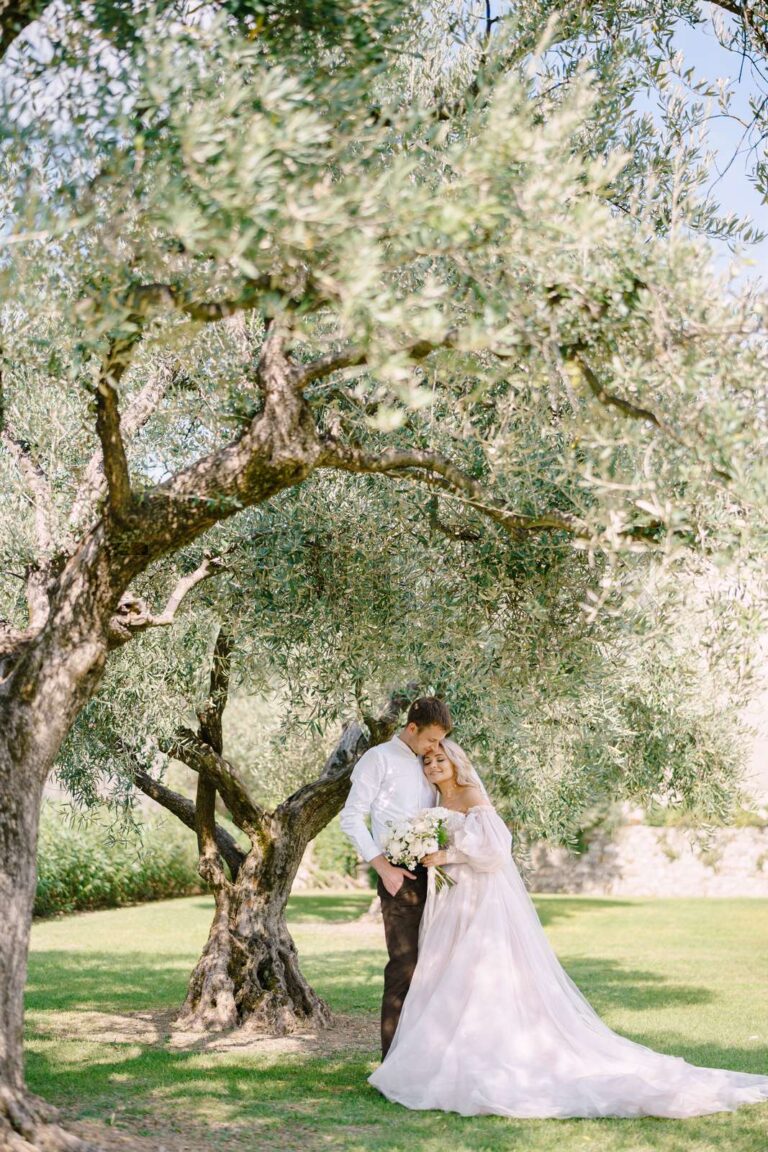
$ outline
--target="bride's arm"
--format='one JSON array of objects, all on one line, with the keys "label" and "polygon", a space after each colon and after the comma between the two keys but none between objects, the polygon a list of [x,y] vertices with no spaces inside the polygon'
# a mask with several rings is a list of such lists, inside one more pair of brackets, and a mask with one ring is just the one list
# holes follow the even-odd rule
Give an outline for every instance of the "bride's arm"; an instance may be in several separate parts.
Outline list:
[{"label": "bride's arm", "polygon": [[461,852],[453,848],[439,850],[423,857],[419,863],[427,867],[439,867],[447,863],[460,863],[467,862],[467,857]]}]

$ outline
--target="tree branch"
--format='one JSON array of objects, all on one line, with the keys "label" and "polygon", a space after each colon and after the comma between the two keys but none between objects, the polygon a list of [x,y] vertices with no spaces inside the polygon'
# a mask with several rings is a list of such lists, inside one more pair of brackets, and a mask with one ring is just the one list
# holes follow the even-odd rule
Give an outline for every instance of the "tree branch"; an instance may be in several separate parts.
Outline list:
[{"label": "tree branch", "polygon": [[[167,480],[136,497],[129,524],[111,532],[110,580],[114,586],[126,588],[135,575],[168,551],[178,549],[218,522],[250,506],[263,502],[286,488],[302,482],[313,470],[320,446],[313,414],[291,375],[292,366],[282,350],[283,337],[274,324],[264,342],[258,367],[258,379],[265,396],[263,409],[236,438],[180,470]],[[98,550],[107,527],[98,521],[91,530]],[[86,536],[80,548],[93,547]]]},{"label": "tree branch", "polygon": [[429,522],[431,529],[450,539],[461,542],[478,542],[481,538],[481,533],[475,529],[464,527],[454,528],[440,520],[438,497],[434,494],[428,501]]},{"label": "tree branch", "polygon": [[[189,292],[168,284],[156,283],[133,286],[123,297],[124,314],[122,318],[125,333],[112,339],[96,387],[96,426],[102,449],[102,460],[108,495],[108,507],[113,519],[119,522],[124,520],[132,505],[133,499],[119,413],[117,386],[130,365],[133,355],[143,336],[145,327],[155,311],[170,306],[195,320],[207,323],[215,322],[257,305],[264,291],[271,287],[271,276],[246,281],[240,296],[230,300],[218,301],[195,300]],[[133,422],[137,424],[152,395],[134,410]]]},{"label": "tree branch", "polygon": [[179,727],[174,740],[163,742],[161,747],[166,754],[181,761],[194,771],[208,776],[220,793],[236,824],[250,835],[257,835],[266,819],[266,812],[251,799],[245,785],[236,769],[221,755],[216,752],[189,728]]},{"label": "tree branch", "polygon": [[[170,789],[150,776],[144,769],[137,765],[133,769],[133,777],[136,784],[143,792],[175,816],[192,831],[196,831],[196,803]],[[239,848],[230,833],[216,823],[214,831],[216,847],[228,866],[233,880],[237,878],[237,873],[245,857],[245,853]]]},{"label": "tree branch", "polygon": [[276,436],[276,443],[281,445],[285,439],[290,440],[297,430],[297,421],[302,404],[301,383],[303,376],[288,358],[285,351],[286,331],[279,322],[272,321],[268,326],[258,360],[257,379],[265,398],[265,416]]},{"label": "tree branch", "polygon": [[[615,409],[631,419],[647,423],[689,452],[695,451],[675,429],[650,410],[609,392],[589,365],[582,356],[578,355],[565,362],[577,368],[595,398],[605,407]],[[709,463],[712,474],[729,483],[733,478],[728,472]]]},{"label": "tree branch", "polygon": [[301,838],[305,844],[314,838],[341,809],[350,787],[350,774],[359,757],[369,748],[388,739],[392,736],[401,714],[413,698],[412,693],[407,691],[393,693],[384,712],[378,718],[367,718],[369,735],[356,720],[345,724],[342,735],[327,760],[318,778],[299,789],[277,807],[274,817],[290,830],[290,835]]},{"label": "tree branch", "polygon": [[132,493],[127,458],[121,429],[118,394],[115,386],[128,367],[129,354],[124,341],[115,341],[111,345],[103,366],[96,389],[96,430],[101,444],[103,469],[106,481],[108,514],[119,522],[124,520],[130,509],[132,501]]},{"label": "tree branch", "polygon": [[[354,347],[343,350],[331,352],[317,358],[306,365],[295,365],[294,376],[297,388],[302,389],[315,380],[325,378],[337,371],[350,367],[362,366],[368,363],[369,351],[359,347]],[[423,360],[432,353],[441,349],[449,349],[456,346],[457,331],[451,328],[440,341],[419,340],[410,345],[406,345],[395,351],[394,355],[405,355],[416,361]]]},{"label": "tree branch", "polygon": [[377,455],[370,454],[358,445],[345,445],[333,438],[327,437],[324,442],[316,467],[332,467],[355,473],[378,473],[395,477],[411,478],[446,491],[487,516],[510,534],[518,537],[521,532],[561,530],[576,536],[589,536],[586,526],[574,516],[560,511],[533,516],[514,513],[489,502],[483,486],[463,472],[449,461],[439,455],[419,450],[405,451],[386,449]]},{"label": "tree branch", "polygon": [[[176,367],[171,370],[164,368],[148,381],[127,407],[121,419],[122,436],[125,442],[145,425],[177,378],[178,371]],[[75,534],[86,516],[106,490],[106,477],[104,471],[102,452],[98,451],[92,455],[84,473],[69,516],[67,551],[73,550],[75,543]]]},{"label": "tree branch", "polygon": [[295,376],[298,387],[303,388],[313,381],[324,378],[345,368],[361,366],[367,364],[367,352],[360,349],[350,349],[342,352],[330,352],[312,361],[307,365],[296,366]]},{"label": "tree branch", "polygon": [[154,627],[167,627],[173,624],[180,604],[190,591],[203,581],[217,574],[225,568],[224,561],[206,551],[202,562],[193,572],[180,578],[162,612],[154,615],[149,609],[144,599],[126,593],[121,599],[117,611],[110,621],[109,630],[109,641],[111,649],[120,646],[138,633]]},{"label": "tree branch", "polygon": [[245,280],[242,291],[239,295],[229,299],[218,301],[196,300],[190,292],[169,284],[153,283],[133,287],[126,296],[126,304],[131,312],[145,319],[153,310],[172,308],[184,314],[193,320],[208,323],[215,322],[238,313],[257,307],[265,293],[275,288],[270,274],[256,278]]},{"label": "tree branch", "polygon": [[185,596],[199,583],[217,574],[226,567],[222,559],[213,556],[210,552],[205,552],[203,562],[190,574],[181,578],[178,582],[162,613],[150,618],[150,626],[154,627],[163,626],[168,626],[173,623],[178,608]]},{"label": "tree branch", "polygon": [[290,835],[295,839],[300,838],[305,845],[317,835],[340,810],[349,791],[351,771],[357,761],[370,745],[370,741],[359,722],[353,720],[345,725],[342,735],[326,763],[320,777],[300,789],[279,805],[275,812],[274,817],[290,829]]},{"label": "tree branch", "polygon": [[[223,740],[222,717],[227,700],[230,674],[230,660],[233,640],[228,626],[222,625],[217,635],[211,665],[209,695],[205,705],[198,712],[200,738],[220,756],[223,752]],[[215,807],[217,788],[206,772],[198,775],[195,807],[195,821],[198,843],[200,873],[216,891],[226,885],[216,838]]]},{"label": "tree branch", "polygon": [[606,407],[612,407],[633,419],[646,422],[669,435],[674,439],[679,440],[676,433],[671,428],[658,418],[654,412],[607,391],[595,373],[580,355],[566,360],[566,364],[575,368],[582,376],[594,396]]},{"label": "tree branch", "polygon": [[363,719],[369,732],[369,746],[375,746],[388,740],[392,737],[401,715],[419,695],[421,690],[420,684],[415,681],[409,681],[403,690],[396,690],[391,693],[384,711],[378,716],[368,712],[363,712]]},{"label": "tree branch", "polygon": [[233,638],[228,626],[224,624],[219,629],[214,647],[210,674],[209,695],[205,704],[197,713],[200,727],[199,732],[201,738],[219,754],[223,754],[222,716],[227,703],[231,666],[231,655],[233,648]]}]

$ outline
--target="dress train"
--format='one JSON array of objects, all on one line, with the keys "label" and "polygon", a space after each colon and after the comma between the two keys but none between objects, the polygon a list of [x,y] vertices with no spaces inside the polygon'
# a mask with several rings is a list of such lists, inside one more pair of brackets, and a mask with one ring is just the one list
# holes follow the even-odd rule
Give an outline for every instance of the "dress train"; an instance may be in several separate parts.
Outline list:
[{"label": "dress train", "polygon": [[421,927],[419,959],[390,1052],[368,1080],[389,1099],[413,1109],[438,1109],[467,1115],[490,1114],[521,1118],[568,1117],[692,1117],[768,1100],[768,1076],[695,1066],[678,1057],[662,1054],[613,1032],[598,1016],[556,959],[512,858],[510,832],[492,807],[484,805],[451,815],[452,846],[448,866],[456,885],[430,892]]}]

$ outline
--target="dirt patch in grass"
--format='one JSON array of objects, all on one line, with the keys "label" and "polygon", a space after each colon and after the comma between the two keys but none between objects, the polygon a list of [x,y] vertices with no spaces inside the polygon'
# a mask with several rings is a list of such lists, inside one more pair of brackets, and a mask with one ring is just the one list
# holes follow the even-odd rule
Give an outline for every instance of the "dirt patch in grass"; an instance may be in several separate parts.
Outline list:
[{"label": "dirt patch in grass", "polygon": [[243,1028],[217,1036],[175,1031],[170,1034],[169,1043],[171,1047],[184,1049],[261,1054],[276,1056],[295,1054],[310,1056],[330,1056],[340,1052],[367,1051],[379,1048],[379,1022],[377,1017],[337,1014],[328,1028],[305,1028],[281,1037],[270,1036]]},{"label": "dirt patch in grass", "polygon": [[[120,1014],[85,1011],[57,1014],[53,1022],[47,1020],[43,1030],[52,1036],[66,1034],[69,1039],[100,1043],[141,1045],[193,1052],[214,1052],[275,1057],[290,1055],[331,1058],[343,1054],[377,1051],[379,1040],[378,1017],[336,1014],[329,1028],[305,1028],[280,1038],[242,1029],[216,1035],[173,1031],[174,1012],[129,1012]],[[151,1113],[136,1120],[122,1113],[122,1106],[103,1119],[76,1120],[74,1109],[69,1117],[67,1107],[61,1109],[63,1120],[71,1130],[105,1152],[202,1152],[209,1149],[224,1152],[315,1152],[327,1148],[327,1137],[293,1120],[283,1131],[260,1134],[251,1124],[200,1124],[174,1113],[168,1103],[154,1101]],[[280,1108],[291,1111],[284,1103]]]},{"label": "dirt patch in grass", "polygon": [[173,1023],[177,1010],[169,1011],[144,1011],[115,1013],[81,1010],[74,1012],[60,1012],[43,1020],[34,1020],[37,1034],[53,1038],[62,1037],[95,1043],[138,1044],[150,1047],[167,1047],[172,1050],[222,1052],[277,1056],[296,1054],[308,1056],[327,1056],[342,1051],[369,1051],[377,1048],[379,1041],[379,1022],[376,1016],[335,1014],[333,1022],[328,1028],[305,1027],[283,1036],[273,1036],[245,1027],[222,1033],[204,1033],[175,1029]]},{"label": "dirt patch in grass", "polygon": [[183,1131],[177,1130],[160,1116],[149,1122],[142,1121],[139,1135],[135,1128],[114,1126],[94,1120],[67,1123],[67,1129],[86,1140],[99,1152],[312,1152],[329,1147],[326,1141],[310,1130],[291,1125],[291,1129],[264,1137],[245,1127],[227,1127],[215,1125],[192,1125],[185,1123]]}]

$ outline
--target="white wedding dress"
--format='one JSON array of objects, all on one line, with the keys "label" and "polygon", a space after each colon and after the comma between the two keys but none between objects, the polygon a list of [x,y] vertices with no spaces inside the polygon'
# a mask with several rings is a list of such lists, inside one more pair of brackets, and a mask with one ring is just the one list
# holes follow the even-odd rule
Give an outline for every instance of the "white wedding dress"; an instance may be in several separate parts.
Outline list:
[{"label": "white wedding dress", "polygon": [[768,1100],[768,1076],[694,1066],[678,1057],[663,1055],[619,1035],[603,1023],[562,968],[550,946],[512,858],[510,832],[491,806],[476,806],[465,814],[451,813],[450,871],[456,885],[430,891],[420,932],[419,959],[389,1054],[368,1080],[389,1099],[413,1109],[436,1109],[468,1115],[491,1114],[522,1118],[569,1117],[692,1117]]}]

